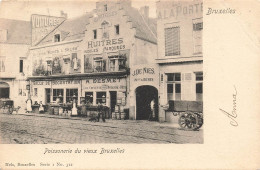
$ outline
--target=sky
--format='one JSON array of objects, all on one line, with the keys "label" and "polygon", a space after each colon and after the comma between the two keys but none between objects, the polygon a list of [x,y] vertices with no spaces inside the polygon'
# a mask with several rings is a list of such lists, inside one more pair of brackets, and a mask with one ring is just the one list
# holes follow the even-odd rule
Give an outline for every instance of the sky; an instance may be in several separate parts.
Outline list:
[{"label": "sky", "polygon": [[[25,20],[29,21],[30,20],[31,14],[37,14],[55,16],[60,16],[60,11],[62,10],[66,13],[68,14],[68,18],[72,18],[83,15],[85,12],[89,12],[94,9],[95,9],[96,1],[98,0],[42,0],[0,0],[0,18],[4,18],[21,20]],[[136,8],[139,8],[143,6],[149,6],[150,12],[150,17],[156,18],[156,7],[155,2],[158,0],[145,0],[147,1],[141,0],[133,0],[132,2],[132,6]]]}]

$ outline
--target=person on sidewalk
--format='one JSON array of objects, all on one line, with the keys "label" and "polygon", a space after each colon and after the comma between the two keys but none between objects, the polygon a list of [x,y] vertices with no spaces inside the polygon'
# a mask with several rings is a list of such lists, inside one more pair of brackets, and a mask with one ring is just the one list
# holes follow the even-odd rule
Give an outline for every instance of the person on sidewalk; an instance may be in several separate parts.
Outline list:
[{"label": "person on sidewalk", "polygon": [[97,106],[98,114],[97,122],[99,122],[100,116],[102,117],[102,121],[105,122],[104,108],[102,104],[100,103],[98,103],[98,108]]},{"label": "person on sidewalk", "polygon": [[151,121],[155,119],[155,104],[154,99],[153,99],[150,104],[150,114],[148,120]]},{"label": "person on sidewalk", "polygon": [[32,102],[31,98],[28,98],[26,102],[26,110],[27,108],[26,113],[31,113],[32,111]]},{"label": "person on sidewalk", "polygon": [[39,106],[40,104],[39,108],[39,112],[42,113],[44,112],[44,108],[41,100],[40,102]]}]

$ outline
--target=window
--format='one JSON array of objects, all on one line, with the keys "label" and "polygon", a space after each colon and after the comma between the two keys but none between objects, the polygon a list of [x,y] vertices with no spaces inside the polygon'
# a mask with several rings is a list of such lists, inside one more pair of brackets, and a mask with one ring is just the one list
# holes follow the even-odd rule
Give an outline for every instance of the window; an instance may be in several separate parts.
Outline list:
[{"label": "window", "polygon": [[0,72],[5,72],[5,57],[0,56]]},{"label": "window", "polygon": [[36,88],[34,88],[34,96],[37,97],[38,95],[38,89]]},{"label": "window", "polygon": [[103,21],[101,25],[102,29],[102,38],[107,39],[109,38],[109,29],[108,31],[109,23],[106,21],[104,21],[104,23]]},{"label": "window", "polygon": [[93,38],[96,39],[97,39],[97,30],[93,30]]},{"label": "window", "polygon": [[165,56],[171,56],[180,55],[180,27],[171,27],[169,28],[165,28]]},{"label": "window", "polygon": [[60,34],[55,34],[54,38],[54,42],[60,42]]},{"label": "window", "polygon": [[99,104],[100,103],[104,105],[105,103],[106,105],[106,92],[97,92],[96,95],[97,93],[96,100],[96,104]]},{"label": "window", "polygon": [[106,60],[101,58],[102,57],[96,57],[98,58],[94,58],[95,70],[93,71],[98,72],[102,72],[106,71]]},{"label": "window", "polygon": [[194,74],[196,74],[196,101],[203,101],[203,74],[202,72],[198,72]]},{"label": "window", "polygon": [[73,101],[73,97],[76,97],[76,101],[78,101],[78,89],[66,89],[66,103],[72,103]]},{"label": "window", "polygon": [[85,100],[87,104],[90,104],[88,103],[93,104],[93,92],[85,92]]},{"label": "window", "polygon": [[93,72],[93,69],[92,58],[93,60],[92,56],[88,55],[84,55],[84,68],[85,72]]},{"label": "window", "polygon": [[60,102],[63,103],[64,99],[63,101],[64,95],[64,90],[62,89],[53,89],[53,99],[54,103],[57,99],[58,98],[60,98]]},{"label": "window", "polygon": [[109,62],[109,71],[116,71],[115,68],[116,63],[116,59],[110,59]]},{"label": "window", "polygon": [[46,103],[50,103],[51,95],[51,91],[48,87],[46,90],[45,88],[46,101]]},{"label": "window", "polygon": [[107,11],[108,10],[107,5],[104,5],[104,11]]},{"label": "window", "polygon": [[19,72],[22,73],[23,73],[23,60],[20,60],[20,65],[19,69],[20,67]]},{"label": "window", "polygon": [[193,38],[194,50],[194,54],[197,54],[202,53],[202,35],[203,25],[202,18],[198,19],[193,20]]},{"label": "window", "polygon": [[181,100],[181,74],[179,73],[169,73],[171,74],[167,74],[167,99],[170,100]]},{"label": "window", "polygon": [[115,34],[118,35],[119,35],[120,31],[119,29],[119,25],[115,25]]}]

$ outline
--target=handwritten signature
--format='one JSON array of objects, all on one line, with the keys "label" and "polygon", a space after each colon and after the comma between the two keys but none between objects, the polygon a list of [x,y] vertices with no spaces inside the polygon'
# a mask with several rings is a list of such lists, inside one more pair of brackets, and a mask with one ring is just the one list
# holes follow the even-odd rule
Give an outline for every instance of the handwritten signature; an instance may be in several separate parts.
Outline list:
[{"label": "handwritten signature", "polygon": [[237,99],[237,91],[235,85],[234,87],[235,93],[233,95],[233,109],[231,113],[228,112],[220,108],[218,109],[224,114],[228,117],[230,118],[230,123],[231,125],[236,127],[237,125],[238,127],[238,124],[236,120],[235,120],[237,117],[237,101],[236,103]]}]

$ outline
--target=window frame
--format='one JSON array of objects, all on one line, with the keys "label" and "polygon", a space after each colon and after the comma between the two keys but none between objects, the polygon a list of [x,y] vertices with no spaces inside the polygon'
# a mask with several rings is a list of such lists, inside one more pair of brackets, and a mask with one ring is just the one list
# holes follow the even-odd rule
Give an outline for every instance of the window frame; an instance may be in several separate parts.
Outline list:
[{"label": "window frame", "polygon": [[[172,95],[172,100],[181,100],[181,96],[182,90],[181,83],[182,85],[181,80],[182,76],[180,72],[177,72],[173,73],[166,73],[167,77],[167,99],[168,101],[171,100],[170,98],[169,100],[169,94],[171,94]],[[172,87],[172,88],[169,93],[169,85],[173,86]],[[169,80],[169,76],[170,74],[173,78]],[[176,78],[176,77],[178,77],[177,81]],[[177,93],[178,88],[179,90]],[[177,75],[179,76],[176,76]],[[178,86],[180,87],[177,87]]]}]

